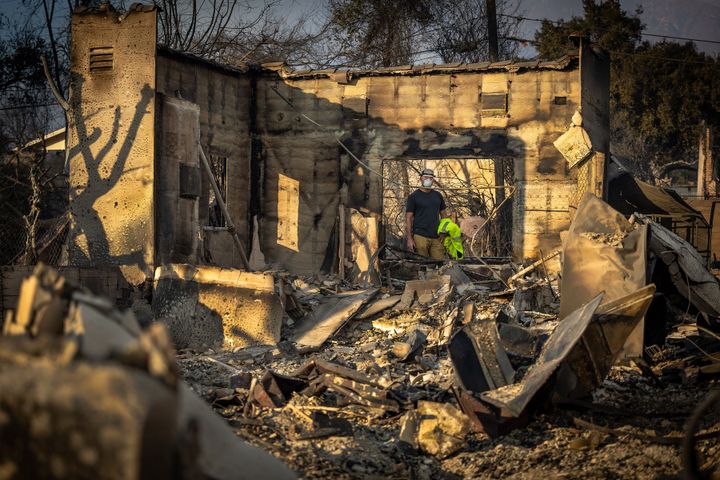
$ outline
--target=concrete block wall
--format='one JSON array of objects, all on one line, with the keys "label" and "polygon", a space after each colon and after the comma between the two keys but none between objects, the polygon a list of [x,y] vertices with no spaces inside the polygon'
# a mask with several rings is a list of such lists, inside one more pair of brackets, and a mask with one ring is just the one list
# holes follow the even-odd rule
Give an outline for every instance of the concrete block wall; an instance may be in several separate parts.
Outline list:
[{"label": "concrete block wall", "polygon": [[[529,70],[518,72],[461,72],[420,75],[378,74],[357,77],[349,86],[326,76],[280,79],[277,74],[267,73],[258,79],[258,135],[262,143],[262,160],[265,173],[262,234],[263,251],[268,258],[284,266],[307,272],[318,271],[330,246],[338,201],[373,214],[380,214],[382,209],[382,180],[375,172],[381,172],[383,160],[427,158],[436,159],[463,157],[490,158],[514,158],[516,188],[513,220],[514,256],[518,259],[536,258],[540,249],[549,251],[559,246],[559,232],[566,229],[570,222],[568,203],[576,184],[576,173],[567,169],[565,160],[551,143],[568,127],[573,113],[580,105],[579,71],[576,67],[563,70]],[[277,187],[274,180],[280,173],[301,181],[300,248],[296,253],[276,244],[277,220],[272,213],[277,211]],[[507,94],[508,108],[505,114],[483,114],[480,101],[483,92]],[[336,136],[352,146],[353,153],[374,171],[361,166],[357,169],[335,142]],[[367,105],[367,118],[351,119],[344,104],[358,105],[357,98],[363,98]],[[342,183],[358,181],[356,170],[361,170],[365,189],[351,188],[348,197],[341,190]],[[323,124],[328,129],[321,129],[304,119],[298,111]],[[366,191],[365,198],[352,198],[352,191]],[[289,105],[272,90],[277,89],[293,106]]]},{"label": "concrete block wall", "polygon": [[[259,215],[260,245],[268,263],[300,273],[311,273],[332,268],[337,253],[337,213],[339,204],[379,217],[383,207],[383,162],[391,160],[438,160],[462,158],[512,160],[514,169],[513,254],[517,261],[536,258],[539,252],[559,247],[559,233],[569,227],[572,199],[577,190],[577,170],[570,170],[552,142],[565,131],[576,108],[586,109],[594,141],[602,152],[607,152],[607,93],[606,60],[595,52],[552,64],[503,64],[352,72],[345,80],[329,72],[287,72],[281,69],[235,69],[154,47],[156,12],[131,12],[122,18],[110,11],[73,16],[73,118],[70,123],[71,200],[74,220],[69,251],[72,265],[132,264],[138,278],[149,275],[155,258],[155,225],[163,219],[153,195],[153,184],[165,181],[153,175],[154,141],[164,132],[154,130],[156,94],[193,103],[198,106],[200,143],[208,156],[227,158],[227,203],[241,239],[250,247],[252,215]],[[228,266],[228,259],[238,259],[228,232],[213,230],[204,245],[217,264]],[[122,75],[90,73],[90,49],[113,47],[115,67]],[[208,225],[209,181],[204,177],[196,217],[200,226]],[[483,94],[507,95],[507,110],[482,111]],[[278,232],[297,222],[297,245],[278,240]],[[281,178],[298,183],[296,198],[290,199],[277,188]],[[594,162],[592,182],[602,181],[602,164]],[[340,138],[361,161],[360,165],[337,144]],[[304,113],[326,127],[320,128],[303,118]]]},{"label": "concrete block wall", "polygon": [[[157,59],[157,92],[170,97],[177,97],[199,105],[200,142],[208,158],[215,156],[227,158],[227,205],[241,239],[248,247],[250,238],[251,168],[250,150],[251,140],[251,118],[250,114],[252,97],[251,78],[243,72],[217,66],[160,48]],[[216,264],[227,258],[240,259],[228,232],[214,231],[206,234],[217,237],[207,244],[229,246],[234,252],[215,251],[214,260]],[[210,187],[203,170],[203,190],[199,203],[199,218],[201,227],[209,225],[208,202]],[[238,263],[224,266],[240,266]],[[209,253],[213,257],[212,249]]]}]

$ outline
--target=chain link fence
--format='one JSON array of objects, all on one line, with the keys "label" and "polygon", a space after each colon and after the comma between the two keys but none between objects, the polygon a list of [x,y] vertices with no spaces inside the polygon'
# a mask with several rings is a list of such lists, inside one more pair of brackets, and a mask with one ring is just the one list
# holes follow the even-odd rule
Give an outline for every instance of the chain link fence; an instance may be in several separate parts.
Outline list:
[{"label": "chain link fence", "polygon": [[0,265],[31,265],[42,262],[48,265],[56,266],[61,264],[69,227],[68,215],[37,221],[34,241],[28,233],[30,229],[22,223],[22,219],[14,223],[7,222],[0,226],[0,243],[3,247],[0,251]]}]

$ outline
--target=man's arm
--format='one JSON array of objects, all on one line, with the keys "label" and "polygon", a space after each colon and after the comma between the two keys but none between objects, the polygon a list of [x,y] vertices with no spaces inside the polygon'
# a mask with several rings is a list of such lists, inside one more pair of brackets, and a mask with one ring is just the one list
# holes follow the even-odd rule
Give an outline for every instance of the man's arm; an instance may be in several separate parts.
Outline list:
[{"label": "man's arm", "polygon": [[405,226],[406,242],[408,250],[415,251],[415,243],[413,237],[412,228],[413,230],[413,224],[414,212],[408,211],[405,214]]}]

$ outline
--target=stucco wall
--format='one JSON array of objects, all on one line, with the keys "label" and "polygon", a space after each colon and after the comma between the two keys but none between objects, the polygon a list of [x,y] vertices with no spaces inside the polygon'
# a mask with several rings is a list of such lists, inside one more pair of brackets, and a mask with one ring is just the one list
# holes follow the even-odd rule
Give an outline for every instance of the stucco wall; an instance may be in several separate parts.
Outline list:
[{"label": "stucco wall", "polygon": [[153,186],[156,17],[154,12],[130,12],[122,16],[115,12],[76,14],[72,19],[71,70],[70,99],[72,110],[68,123],[68,141],[71,229],[68,238],[68,261],[71,266],[93,266],[124,265],[123,270],[131,282],[138,283],[151,276],[154,250]]}]

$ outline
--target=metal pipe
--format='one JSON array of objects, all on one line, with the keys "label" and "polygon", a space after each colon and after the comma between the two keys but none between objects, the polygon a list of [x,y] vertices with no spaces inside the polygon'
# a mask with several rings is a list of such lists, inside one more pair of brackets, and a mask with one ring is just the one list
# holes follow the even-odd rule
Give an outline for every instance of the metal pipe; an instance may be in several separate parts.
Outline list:
[{"label": "metal pipe", "polygon": [[246,271],[252,271],[242,243],[237,233],[236,228],[231,218],[224,200],[221,194],[208,160],[200,143],[198,141],[198,144],[200,155],[205,171],[208,176],[217,201],[224,216],[227,224],[227,230],[231,235],[239,252],[242,264]]}]

